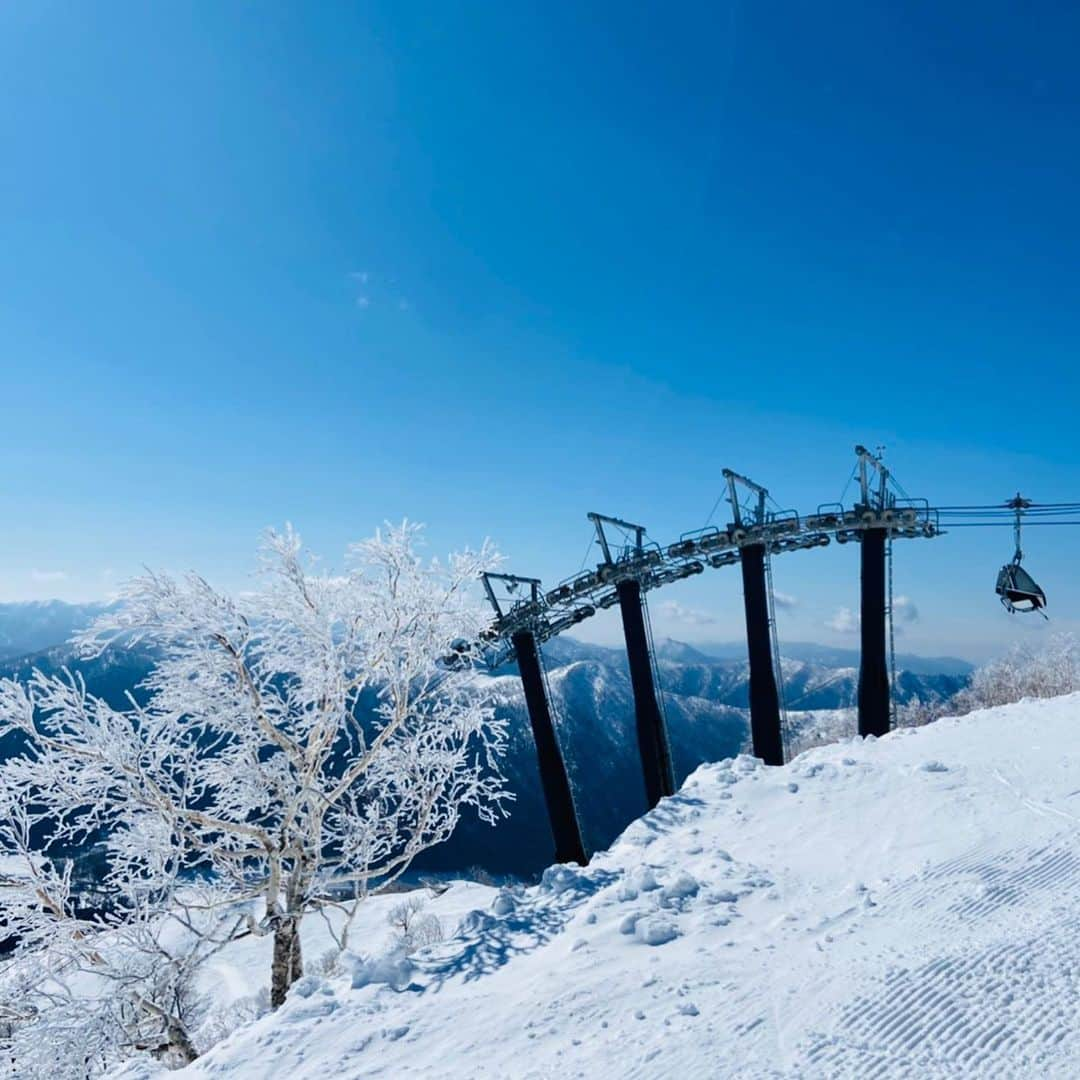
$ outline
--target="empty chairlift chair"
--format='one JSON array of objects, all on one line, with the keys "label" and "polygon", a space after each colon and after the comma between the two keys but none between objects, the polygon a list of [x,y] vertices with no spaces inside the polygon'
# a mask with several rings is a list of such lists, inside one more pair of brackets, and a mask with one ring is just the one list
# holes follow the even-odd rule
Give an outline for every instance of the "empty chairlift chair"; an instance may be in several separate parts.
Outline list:
[{"label": "empty chairlift chair", "polygon": [[1037,611],[1047,618],[1042,610],[1047,604],[1045,593],[1021,564],[1023,557],[1021,542],[1021,520],[1024,510],[1031,505],[1030,501],[1018,495],[1006,505],[1015,511],[1014,535],[1015,539],[1015,552],[1012,561],[1001,568],[997,576],[996,593],[1009,613],[1028,613]]},{"label": "empty chairlift chair", "polygon": [[1002,603],[1010,613],[1026,613],[1038,611],[1046,617],[1041,610],[1046,604],[1046,597],[1044,591],[1021,565],[1018,557],[1011,562],[1002,567],[997,578],[996,591]]}]

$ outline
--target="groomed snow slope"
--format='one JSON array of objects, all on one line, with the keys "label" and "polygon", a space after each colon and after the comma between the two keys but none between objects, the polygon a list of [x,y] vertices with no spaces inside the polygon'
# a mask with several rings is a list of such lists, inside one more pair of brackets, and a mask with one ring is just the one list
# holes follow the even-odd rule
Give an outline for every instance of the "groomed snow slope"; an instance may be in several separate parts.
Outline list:
[{"label": "groomed snow slope", "polygon": [[[1080,1075],[1080,752],[1077,741],[1080,695],[982,712],[920,729],[814,749],[784,768],[765,769],[746,757],[700,768],[677,795],[637,822],[587,869],[552,868],[541,885],[515,895],[471,892],[491,902],[463,919],[458,935],[420,956],[405,989],[347,979],[304,979],[281,1010],[241,1029],[180,1076],[252,1078],[445,1077],[1075,1077]],[[128,1077],[155,1075],[139,1066]]]}]

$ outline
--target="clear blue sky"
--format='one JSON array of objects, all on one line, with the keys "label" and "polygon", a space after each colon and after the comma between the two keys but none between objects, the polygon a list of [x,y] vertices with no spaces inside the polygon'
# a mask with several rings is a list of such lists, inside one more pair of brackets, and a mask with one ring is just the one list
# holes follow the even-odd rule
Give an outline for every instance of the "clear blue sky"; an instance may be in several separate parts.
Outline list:
[{"label": "clear blue sky", "polygon": [[[1076,358],[1080,327],[1080,8],[1073,4],[763,4],[37,3],[0,6],[0,355],[3,365],[1,599],[102,596],[141,565],[201,569],[221,583],[243,585],[259,529],[290,518],[333,564],[346,541],[404,514],[427,522],[436,551],[494,537],[516,570],[554,581],[581,566],[590,508],[641,520],[662,540],[705,521],[727,464],[768,484],[780,503],[805,509],[840,496],[857,441],[881,445],[908,491],[942,503],[998,501],[1018,489],[1046,501],[1080,499]],[[997,609],[991,585],[1011,538],[973,530],[900,550],[896,583],[920,614],[903,627],[903,647],[979,655],[1033,632]],[[798,601],[780,617],[791,639],[850,640],[824,625],[858,600],[855,551],[830,548],[777,562],[777,587]],[[653,601],[658,633],[731,640],[741,625],[737,574],[713,574]],[[1061,628],[1076,615],[1078,531],[1042,529],[1027,545]]]}]

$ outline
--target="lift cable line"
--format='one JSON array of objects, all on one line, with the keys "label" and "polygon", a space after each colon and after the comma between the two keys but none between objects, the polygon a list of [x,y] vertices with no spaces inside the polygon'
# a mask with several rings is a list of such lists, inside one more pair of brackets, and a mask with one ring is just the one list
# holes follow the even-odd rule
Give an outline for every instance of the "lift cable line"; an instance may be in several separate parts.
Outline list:
[{"label": "lift cable line", "polygon": [[711,525],[714,516],[724,499],[722,492],[716,499],[704,523],[703,528],[706,528]]},{"label": "lift cable line", "polygon": [[[1012,524],[1008,520],[998,522],[949,522],[949,528],[993,527]],[[1075,520],[1047,521],[1030,521],[1025,523],[1025,528],[1049,525],[1076,526],[1080,525],[1080,519]]]},{"label": "lift cable line", "polygon": [[[969,512],[983,510],[990,510],[1002,513],[1011,513],[1010,505],[1013,500],[1003,503],[945,506],[937,507],[941,513],[952,512]],[[1044,503],[1039,503],[1025,499],[1028,509],[1032,512],[1039,510],[1071,510],[1080,509],[1080,502]]]},{"label": "lift cable line", "polygon": [[939,512],[951,528],[1012,527],[1014,535],[1014,553],[1011,561],[1000,567],[994,590],[1009,614],[1025,614],[1037,612],[1045,618],[1046,594],[1023,565],[1022,530],[1030,526],[1080,526],[1080,502],[1037,503],[1018,494],[1003,504],[940,508]]}]

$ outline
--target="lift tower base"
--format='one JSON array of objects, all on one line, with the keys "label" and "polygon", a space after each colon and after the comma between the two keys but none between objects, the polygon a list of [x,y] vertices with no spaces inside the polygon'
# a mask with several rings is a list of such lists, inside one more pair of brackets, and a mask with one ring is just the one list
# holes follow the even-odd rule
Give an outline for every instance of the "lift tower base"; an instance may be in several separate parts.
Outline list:
[{"label": "lift tower base", "polygon": [[765,564],[766,551],[764,544],[743,545],[740,558],[742,574],[749,663],[749,697],[753,754],[768,765],[783,765],[784,755],[779,698],[773,655]]},{"label": "lift tower base", "polygon": [[636,728],[645,784],[647,804],[651,810],[663,797],[675,794],[675,782],[668,734],[658,699],[644,614],[641,585],[636,579],[625,579],[616,586],[622,619],[635,706]]},{"label": "lift tower base", "polygon": [[557,863],[574,862],[584,866],[588,862],[565,763],[557,740],[536,635],[530,630],[521,630],[513,635],[512,642],[516,655],[538,757],[539,770],[555,846],[555,856]]},{"label": "lift tower base", "polygon": [[861,535],[861,656],[858,687],[858,731],[860,736],[873,735],[879,737],[890,731],[890,690],[887,661],[886,550],[887,530],[883,528],[866,528]]}]

